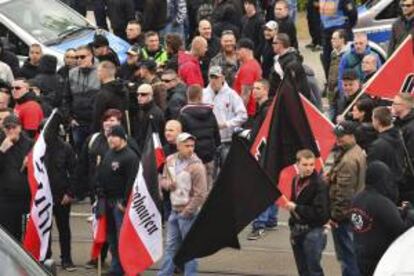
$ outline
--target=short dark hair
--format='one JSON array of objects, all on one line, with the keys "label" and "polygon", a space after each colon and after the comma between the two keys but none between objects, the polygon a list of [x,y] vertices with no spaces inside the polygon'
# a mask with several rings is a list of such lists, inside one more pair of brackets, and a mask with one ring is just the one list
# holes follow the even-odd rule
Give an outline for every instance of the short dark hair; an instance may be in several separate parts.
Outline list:
[{"label": "short dark hair", "polygon": [[344,40],[346,43],[347,39],[347,35],[345,30],[343,29],[338,29],[333,32],[334,33],[338,33],[339,38]]},{"label": "short dark hair", "polygon": [[133,24],[142,26],[141,25],[141,24],[138,20],[134,19],[133,20],[129,20],[128,23],[129,24]]},{"label": "short dark hair", "polygon": [[280,42],[284,48],[289,48],[291,46],[291,42],[289,36],[287,34],[283,33],[278,33],[277,35],[276,33],[275,40],[276,40]]},{"label": "short dark hair", "polygon": [[199,85],[190,85],[187,90],[187,94],[188,100],[192,102],[196,102],[200,100],[202,96],[203,88]]},{"label": "short dark hair", "polygon": [[376,107],[373,111],[373,118],[377,120],[381,126],[386,127],[391,126],[392,124],[392,115],[391,111],[388,107],[384,106],[378,106],[380,107]]},{"label": "short dark hair", "polygon": [[307,149],[301,149],[303,150],[299,150],[296,154],[296,159],[298,163],[302,158],[305,159],[309,159],[314,158],[312,159],[316,158],[314,153],[311,150]]},{"label": "short dark hair", "polygon": [[254,5],[256,8],[257,4],[256,0],[243,0],[243,3],[246,3]]},{"label": "short dark hair", "polygon": [[123,116],[122,112],[120,110],[116,109],[109,109],[105,111],[102,117],[102,122],[103,122],[110,118],[110,117],[114,117],[118,119],[117,120],[121,121]]},{"label": "short dark hair", "polygon": [[85,50],[92,54],[93,52],[90,45],[80,45],[82,46],[78,46],[76,49],[76,51],[83,50]]},{"label": "short dark hair", "polygon": [[145,33],[145,39],[149,39],[147,38],[154,36],[158,36],[159,38],[159,34],[157,32],[153,31],[149,31]]},{"label": "short dark hair", "polygon": [[364,112],[364,115],[363,122],[371,122],[372,118],[372,114],[373,110],[375,107],[374,102],[370,99],[359,99],[355,104],[355,105],[359,111]]},{"label": "short dark hair", "polygon": [[276,2],[274,6],[276,6],[276,4],[284,4],[285,8],[289,9],[289,3],[285,0],[280,0],[276,1]]},{"label": "short dark hair", "polygon": [[342,80],[347,81],[351,81],[358,80],[359,82],[359,78],[357,72],[355,70],[349,69],[344,72],[342,76]]},{"label": "short dark hair", "polygon": [[177,76],[179,74],[174,70],[169,68],[169,69],[164,70],[161,75],[173,75]]},{"label": "short dark hair", "polygon": [[260,79],[254,82],[259,83],[261,84],[269,90],[270,86],[270,84],[268,80],[266,79]]},{"label": "short dark hair", "polygon": [[165,41],[166,45],[170,47],[173,53],[178,53],[178,51],[182,49],[184,44],[182,38],[177,34],[173,33],[171,34],[167,34],[165,37]]}]

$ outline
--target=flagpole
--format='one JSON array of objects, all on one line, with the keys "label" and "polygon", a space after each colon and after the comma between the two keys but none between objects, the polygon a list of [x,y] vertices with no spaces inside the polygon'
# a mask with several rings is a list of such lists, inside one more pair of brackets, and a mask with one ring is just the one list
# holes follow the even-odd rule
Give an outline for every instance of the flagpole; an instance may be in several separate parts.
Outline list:
[{"label": "flagpole", "polygon": [[347,107],[340,116],[345,117],[346,114],[350,111],[353,106],[365,92],[364,91],[363,89],[356,97]]},{"label": "flagpole", "polygon": [[98,276],[101,276],[102,274],[102,270],[101,255],[101,251],[98,256]]},{"label": "flagpole", "polygon": [[130,137],[131,135],[131,127],[130,122],[129,111],[127,110],[125,110],[125,114],[127,127],[127,132]]}]

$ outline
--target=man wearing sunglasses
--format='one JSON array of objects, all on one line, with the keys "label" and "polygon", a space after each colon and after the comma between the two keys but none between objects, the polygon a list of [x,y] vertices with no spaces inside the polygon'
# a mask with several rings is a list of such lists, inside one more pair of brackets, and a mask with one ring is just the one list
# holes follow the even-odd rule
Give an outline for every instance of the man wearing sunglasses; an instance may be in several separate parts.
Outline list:
[{"label": "man wearing sunglasses", "polygon": [[38,130],[40,124],[44,117],[42,108],[38,102],[38,99],[35,93],[29,89],[29,85],[26,80],[22,79],[18,79],[12,83],[12,94],[13,98],[16,102],[16,107],[15,105],[14,111],[19,118],[21,122],[21,126],[24,131],[32,138],[36,137]]},{"label": "man wearing sunglasses", "polygon": [[97,69],[94,63],[94,59],[92,51],[89,46],[81,46],[76,49],[77,66],[69,71],[68,83],[65,95],[64,105],[72,131],[75,151],[79,154],[83,143],[87,137],[91,134],[91,128],[93,116],[93,109],[95,96],[100,89],[101,84],[97,74]]},{"label": "man wearing sunglasses", "polygon": [[392,33],[389,44],[388,52],[388,56],[392,56],[391,55],[405,39],[414,29],[414,0],[402,0],[400,3],[400,8],[401,6],[402,13],[401,17],[396,20],[393,24],[392,29]]}]

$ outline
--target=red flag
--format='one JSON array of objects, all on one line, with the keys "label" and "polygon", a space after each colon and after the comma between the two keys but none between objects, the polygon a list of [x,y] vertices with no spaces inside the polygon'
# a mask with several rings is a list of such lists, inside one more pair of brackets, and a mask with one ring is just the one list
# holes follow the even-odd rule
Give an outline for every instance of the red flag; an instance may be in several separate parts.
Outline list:
[{"label": "red flag", "polygon": [[44,162],[44,157],[46,153],[47,147],[45,135],[46,132],[50,133],[52,128],[59,121],[56,115],[56,111],[55,109],[48,121],[47,121],[43,130],[40,134],[33,148],[33,150],[28,157],[28,177],[31,193],[31,204],[30,215],[23,244],[26,250],[31,253],[34,258],[39,261],[45,261],[50,239],[53,218],[53,200],[51,192],[50,184],[46,166]]},{"label": "red flag", "polygon": [[[251,148],[251,153],[262,163],[270,175],[274,177],[278,184],[278,187],[284,196],[280,197],[277,202],[278,205],[284,205],[290,199],[291,193],[291,184],[294,176],[297,175],[297,169],[295,165],[295,159],[296,151],[305,147],[311,149],[319,158],[317,164],[317,169],[321,169],[323,164],[335,142],[335,137],[333,133],[333,129],[334,125],[308,100],[301,93],[299,98],[292,85],[286,84],[280,88],[278,94],[281,99],[274,98],[271,106]],[[274,158],[278,158],[282,160],[275,162]],[[279,116],[279,122],[274,121]],[[274,144],[269,148],[268,143]],[[267,155],[267,162],[263,157]],[[281,97],[279,93],[284,93]],[[271,131],[272,125],[274,129]],[[276,143],[277,147],[273,145]]]},{"label": "red flag", "polygon": [[161,258],[163,250],[162,245],[162,224],[158,186],[158,178],[157,167],[160,163],[162,154],[157,156],[156,141],[159,141],[158,134],[154,134],[150,132],[144,148],[142,158],[125,213],[120,232],[119,243],[119,256],[123,269],[127,275],[136,275],[144,271]]},{"label": "red flag", "polygon": [[165,154],[163,150],[162,143],[161,145],[160,139],[158,133],[153,133],[152,136],[154,147],[155,156],[157,169],[160,170],[165,162]]},{"label": "red flag", "polygon": [[413,39],[411,35],[409,35],[385,63],[363,88],[363,91],[370,95],[392,100],[399,92],[414,93],[414,52]]},{"label": "red flag", "polygon": [[99,200],[94,203],[93,209],[92,229],[93,233],[93,242],[91,252],[91,260],[95,260],[99,257],[101,250],[103,246],[106,241],[107,229],[107,219],[105,213],[104,204],[105,204],[103,200]]}]

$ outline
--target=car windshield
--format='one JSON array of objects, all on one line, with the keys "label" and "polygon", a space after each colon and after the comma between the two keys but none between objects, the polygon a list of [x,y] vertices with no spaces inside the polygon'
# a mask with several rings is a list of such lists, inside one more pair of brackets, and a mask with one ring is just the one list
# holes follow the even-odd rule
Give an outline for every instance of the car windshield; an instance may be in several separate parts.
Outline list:
[{"label": "car windshield", "polygon": [[47,44],[48,41],[53,41],[59,39],[62,34],[72,33],[78,29],[88,28],[89,23],[81,16],[68,7],[58,1],[52,0],[14,0],[0,5],[0,13],[4,15],[23,29],[28,32],[40,42]]}]

